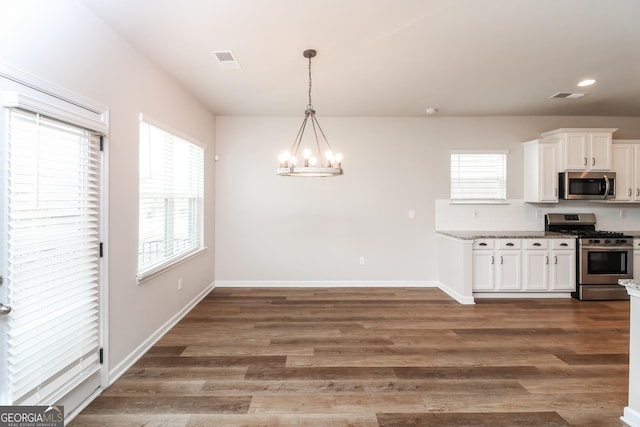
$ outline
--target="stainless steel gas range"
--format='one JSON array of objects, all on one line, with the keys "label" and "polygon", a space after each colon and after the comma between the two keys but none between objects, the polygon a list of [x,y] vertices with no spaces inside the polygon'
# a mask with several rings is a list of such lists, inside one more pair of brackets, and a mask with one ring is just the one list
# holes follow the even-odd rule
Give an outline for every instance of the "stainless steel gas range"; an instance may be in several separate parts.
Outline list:
[{"label": "stainless steel gas range", "polygon": [[596,221],[594,213],[564,214],[554,214],[545,215],[545,230],[568,234],[576,236],[577,241],[576,268],[576,275],[577,289],[571,294],[576,298],[582,300],[616,300],[629,299],[626,289],[618,284],[618,279],[627,279],[633,277],[633,237],[617,232],[602,231],[595,228]]}]

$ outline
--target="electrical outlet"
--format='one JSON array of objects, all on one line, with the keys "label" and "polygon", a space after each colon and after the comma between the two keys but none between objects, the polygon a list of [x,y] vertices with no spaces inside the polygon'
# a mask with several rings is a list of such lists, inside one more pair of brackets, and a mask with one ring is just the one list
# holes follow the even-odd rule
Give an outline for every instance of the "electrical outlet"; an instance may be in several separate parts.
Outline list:
[{"label": "electrical outlet", "polygon": [[177,287],[179,291],[182,290],[183,286],[183,279],[181,278],[179,278],[177,282]]},{"label": "electrical outlet", "polygon": [[473,218],[477,218],[475,219],[479,218],[479,212],[477,209],[473,211]]},{"label": "electrical outlet", "polygon": [[620,209],[619,212],[619,218],[624,218],[626,217],[626,213],[624,209]]},{"label": "electrical outlet", "polygon": [[409,209],[409,213],[408,215],[410,219],[414,219],[415,217],[415,212],[412,208],[410,211]]},{"label": "electrical outlet", "polygon": [[362,256],[359,259],[359,264],[361,265],[365,265],[365,258],[366,257]]}]

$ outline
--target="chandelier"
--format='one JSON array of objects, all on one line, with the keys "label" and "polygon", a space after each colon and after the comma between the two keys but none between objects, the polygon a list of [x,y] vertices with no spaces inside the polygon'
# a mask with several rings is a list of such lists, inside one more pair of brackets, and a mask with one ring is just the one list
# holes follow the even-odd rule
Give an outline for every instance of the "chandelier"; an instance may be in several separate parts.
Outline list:
[{"label": "chandelier", "polygon": [[[309,101],[305,112],[305,116],[290,150],[282,152],[279,156],[279,167],[276,172],[280,176],[289,176],[324,177],[343,175],[342,155],[333,151],[316,117],[311,100],[312,79],[311,74],[311,58],[316,56],[316,50],[305,50],[302,55],[309,60],[308,70],[309,74],[308,97]],[[303,136],[308,123],[312,124],[313,136],[312,140],[307,146],[303,146]],[[299,158],[299,153],[302,148],[302,159]]]}]

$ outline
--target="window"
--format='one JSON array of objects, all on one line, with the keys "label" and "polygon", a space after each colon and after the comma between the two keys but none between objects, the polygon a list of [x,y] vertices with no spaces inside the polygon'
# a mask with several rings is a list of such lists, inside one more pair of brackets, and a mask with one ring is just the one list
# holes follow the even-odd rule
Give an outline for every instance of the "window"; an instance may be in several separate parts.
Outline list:
[{"label": "window", "polygon": [[453,151],[451,155],[451,203],[506,203],[506,169],[507,151]]},{"label": "window", "polygon": [[138,258],[138,280],[141,281],[179,262],[203,249],[203,213],[204,149],[199,146],[144,120],[141,115],[139,150],[139,235]]}]

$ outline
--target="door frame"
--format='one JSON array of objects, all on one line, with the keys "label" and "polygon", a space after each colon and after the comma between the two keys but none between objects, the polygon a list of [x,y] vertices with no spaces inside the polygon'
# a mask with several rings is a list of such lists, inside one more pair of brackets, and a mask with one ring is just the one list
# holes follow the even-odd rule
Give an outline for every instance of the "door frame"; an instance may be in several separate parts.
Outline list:
[{"label": "door frame", "polygon": [[[65,414],[65,422],[70,421],[109,385],[109,288],[108,283],[109,253],[108,249],[109,199],[109,110],[107,106],[52,83],[34,76],[4,63],[0,63],[0,114],[6,114],[4,110],[2,91],[7,90],[25,95],[30,109],[37,108],[48,104],[64,110],[65,114],[81,122],[85,119],[99,126],[91,130],[97,131],[103,135],[101,147],[101,168],[100,175],[101,183],[100,206],[100,240],[102,244],[102,255],[100,259],[99,294],[100,322],[99,333],[99,340],[102,351],[102,364],[100,370],[100,386],[93,394],[82,398],[78,397],[79,404],[72,411]],[[16,99],[7,99],[7,103],[16,102]]]}]

